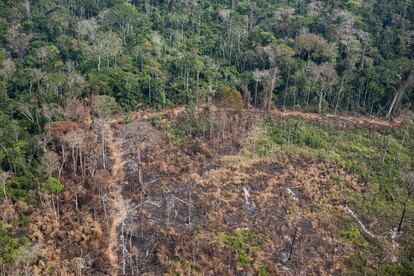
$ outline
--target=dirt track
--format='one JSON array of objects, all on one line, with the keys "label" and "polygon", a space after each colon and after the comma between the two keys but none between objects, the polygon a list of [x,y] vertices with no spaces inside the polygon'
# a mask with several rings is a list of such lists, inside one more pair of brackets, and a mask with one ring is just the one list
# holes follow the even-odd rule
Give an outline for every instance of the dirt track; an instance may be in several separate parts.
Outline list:
[{"label": "dirt track", "polygon": [[396,118],[392,121],[383,119],[378,117],[370,117],[372,118],[356,115],[338,115],[330,113],[323,116],[315,113],[309,113],[297,111],[287,111],[275,110],[271,113],[278,116],[286,117],[289,116],[295,117],[312,120],[320,121],[326,119],[345,122],[350,124],[357,125],[362,125],[373,128],[392,128],[397,127],[403,122],[401,117]]},{"label": "dirt track", "polygon": [[[113,162],[112,170],[113,184],[113,191],[111,197],[113,201],[114,211],[109,229],[109,239],[107,253],[108,258],[110,262],[112,268],[118,268],[118,258],[117,254],[118,242],[118,236],[117,229],[120,224],[125,220],[127,216],[126,209],[121,207],[123,202],[124,202],[122,194],[122,187],[118,184],[124,180],[124,166],[126,162],[123,159],[124,152],[121,146],[122,145],[122,141],[114,136],[112,128],[109,128],[107,140],[107,145],[110,150],[111,154],[111,158]],[[116,270],[111,274],[116,276]]]},{"label": "dirt track", "polygon": [[[316,113],[297,111],[284,110],[275,109],[268,112],[264,111],[260,109],[255,109],[254,108],[245,110],[245,112],[257,113],[262,115],[268,113],[272,114],[276,116],[285,117],[293,117],[316,121],[328,120],[344,122],[353,125],[357,125],[369,127],[378,129],[393,128],[397,127],[401,125],[403,121],[402,116],[395,118],[392,120],[387,120],[383,118],[377,117],[367,117],[359,115],[339,115],[331,113],[327,113],[322,116]],[[181,113],[186,111],[185,106],[178,106],[180,107],[168,108],[161,111],[142,111],[129,113],[135,118],[142,118],[146,119],[166,114],[172,115],[172,117],[176,117]],[[210,111],[219,111],[215,106],[210,106]],[[113,122],[119,121],[121,119],[117,117]],[[200,110],[204,109],[201,106]],[[414,118],[411,118],[412,121]]]}]

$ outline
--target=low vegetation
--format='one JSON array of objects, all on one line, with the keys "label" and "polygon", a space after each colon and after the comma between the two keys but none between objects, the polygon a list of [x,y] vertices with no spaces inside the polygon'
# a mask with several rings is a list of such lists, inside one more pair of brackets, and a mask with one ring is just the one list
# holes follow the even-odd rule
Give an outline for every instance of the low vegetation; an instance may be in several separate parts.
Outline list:
[{"label": "low vegetation", "polygon": [[[366,223],[380,235],[388,235],[398,227],[405,206],[409,206],[407,210],[409,218],[414,215],[414,202],[412,197],[413,179],[407,179],[406,175],[411,173],[414,163],[414,139],[414,128],[408,123],[394,129],[372,129],[355,126],[349,127],[333,122],[322,123],[292,118],[282,118],[268,117],[261,122],[252,133],[249,143],[242,154],[250,158],[256,156],[265,157],[301,155],[310,157],[321,162],[333,162],[357,175],[364,184],[364,193],[348,189],[349,184],[347,180],[337,176],[335,171],[327,172],[341,188],[341,195],[345,197],[348,205],[352,206]],[[412,265],[413,260],[409,249],[413,242],[410,234],[413,230],[413,225],[409,222],[405,222],[405,236],[401,245],[401,249],[407,262],[400,268],[402,273]],[[348,230],[344,230],[343,237],[347,240],[353,241],[363,250],[367,247],[366,240],[361,240],[360,231],[354,224]],[[354,265],[364,266],[361,256],[369,260],[370,254],[358,255],[359,263]],[[379,246],[374,254],[380,254],[383,249]],[[364,268],[359,267],[361,272]]]},{"label": "low vegetation", "polygon": [[237,231],[233,233],[219,233],[218,238],[220,243],[227,246],[235,253],[238,265],[243,267],[247,267],[252,265],[253,261],[252,257],[256,252],[260,250],[261,242],[260,237],[256,234],[251,232],[245,231]]}]

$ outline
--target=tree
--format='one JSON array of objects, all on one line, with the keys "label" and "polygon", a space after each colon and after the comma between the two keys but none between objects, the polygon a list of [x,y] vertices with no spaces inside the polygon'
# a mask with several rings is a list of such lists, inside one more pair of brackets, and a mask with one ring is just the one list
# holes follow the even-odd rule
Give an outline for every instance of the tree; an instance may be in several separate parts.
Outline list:
[{"label": "tree", "polygon": [[114,98],[106,95],[98,95],[94,97],[93,96],[92,105],[92,111],[95,116],[102,118],[108,117],[113,115],[119,112],[120,108],[118,104]]},{"label": "tree", "polygon": [[47,193],[52,193],[56,194],[63,190],[64,186],[60,181],[55,178],[48,178],[48,180],[41,185],[41,191]]},{"label": "tree", "polygon": [[87,46],[87,50],[97,61],[97,68],[100,72],[101,65],[103,60],[106,59],[109,66],[109,59],[117,57],[121,53],[122,49],[122,42],[120,38],[116,34],[111,31],[107,32],[100,32],[95,35],[97,36],[92,37],[90,41]]},{"label": "tree", "polygon": [[227,108],[231,108],[239,110],[243,109],[243,101],[242,97],[238,91],[230,87],[224,86],[222,86],[218,88],[215,100],[216,105],[220,107]]},{"label": "tree", "polygon": [[0,224],[0,249],[1,247],[0,254],[0,264],[3,265],[6,263],[13,261],[17,255],[19,246],[18,240],[13,238],[8,232],[1,222]]},{"label": "tree", "polygon": [[13,76],[16,71],[16,66],[14,62],[9,58],[6,58],[8,59],[3,60],[1,69],[0,70],[0,74],[3,78],[5,80],[10,80]]},{"label": "tree", "polygon": [[296,39],[296,44],[301,55],[306,60],[312,60],[319,63],[321,62],[328,61],[335,57],[335,52],[331,45],[326,42],[324,38],[318,35],[310,33],[304,33],[299,35]]},{"label": "tree", "polygon": [[13,175],[9,172],[1,172],[0,175],[0,183],[2,186],[5,199],[7,200],[6,185],[7,180]]},{"label": "tree", "polygon": [[[123,4],[118,4],[114,6],[108,11],[107,20],[109,21],[110,25],[114,27],[120,34],[123,44],[126,45],[129,38],[133,37],[135,29],[138,26],[140,15],[137,10],[132,4],[128,3],[121,3]],[[142,28],[142,26],[139,27]]]},{"label": "tree", "polygon": [[337,74],[333,66],[327,63],[325,63],[321,65],[315,65],[317,64],[312,65],[310,69],[310,74],[313,80],[318,83],[320,84],[319,98],[318,103],[318,113],[322,115],[322,105],[324,97],[325,94],[328,89],[337,82]]},{"label": "tree", "polygon": [[12,25],[8,31],[6,37],[8,44],[7,44],[11,51],[18,55],[19,58],[23,59],[25,56],[27,52],[28,47],[32,39],[32,35],[20,32],[20,27],[22,27],[18,24],[16,25]]},{"label": "tree", "polygon": [[413,87],[414,83],[414,62],[405,60],[400,60],[402,61],[397,61],[400,65],[400,69],[397,75],[398,79],[402,82],[394,94],[394,96],[390,106],[386,115],[387,120],[391,116],[393,112],[397,111],[405,92]]},{"label": "tree", "polygon": [[51,196],[52,202],[52,207],[55,213],[56,218],[60,217],[59,216],[59,194],[64,188],[64,186],[58,179],[54,178],[48,178],[46,181],[41,184],[40,189],[42,192],[48,195],[50,194]]}]

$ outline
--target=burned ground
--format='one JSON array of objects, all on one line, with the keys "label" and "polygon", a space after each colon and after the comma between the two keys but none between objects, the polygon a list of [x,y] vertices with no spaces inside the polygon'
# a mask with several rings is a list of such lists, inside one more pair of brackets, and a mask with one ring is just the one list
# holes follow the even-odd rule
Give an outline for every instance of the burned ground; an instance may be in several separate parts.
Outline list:
[{"label": "burned ground", "polygon": [[[361,127],[360,123],[336,121],[332,118],[309,120],[247,111],[237,112],[226,110],[187,112],[182,107],[171,110],[130,114],[128,118],[95,119],[92,125],[61,131],[60,124],[50,125],[51,131],[45,139],[52,160],[60,156],[54,167],[65,188],[59,193],[36,193],[41,209],[20,201],[3,203],[2,219],[7,222],[20,221],[19,216],[28,218],[23,232],[37,245],[26,249],[36,255],[27,254],[28,261],[22,267],[39,275],[211,275],[356,274],[386,272],[412,258],[412,203],[399,179],[400,172],[412,172],[414,148],[414,130],[408,125],[387,129],[383,123],[374,123],[372,128]],[[404,205],[408,211],[400,232],[396,231]]]},{"label": "burned ground", "polygon": [[[246,275],[259,272],[274,274],[292,273],[319,274],[343,273],[348,258],[355,249],[340,238],[344,225],[336,217],[348,217],[344,209],[348,202],[342,194],[345,189],[363,193],[367,188],[367,184],[335,162],[322,162],[303,155],[277,156],[270,158],[245,159],[239,152],[250,133],[254,117],[238,114],[214,115],[208,114],[207,120],[214,125],[186,131],[190,138],[184,142],[171,138],[170,128],[177,127],[187,118],[164,118],[136,124],[146,124],[146,132],[157,132],[157,139],[145,139],[128,138],[128,125],[117,126],[117,136],[125,138],[123,147],[128,149],[139,148],[139,158],[135,152],[124,156],[127,162],[124,171],[126,178],[122,195],[130,204],[129,216],[122,227],[124,246],[118,254],[123,256],[126,271],[131,274],[151,274],[169,273],[215,275]],[[331,172],[345,180],[347,184],[340,186],[332,176]],[[293,236],[296,230],[295,242],[289,259]]]}]

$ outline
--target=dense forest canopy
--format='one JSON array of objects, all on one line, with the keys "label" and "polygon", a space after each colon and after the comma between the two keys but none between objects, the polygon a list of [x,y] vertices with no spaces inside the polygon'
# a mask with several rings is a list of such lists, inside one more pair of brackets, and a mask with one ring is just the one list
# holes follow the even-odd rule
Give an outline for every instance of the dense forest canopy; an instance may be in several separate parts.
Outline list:
[{"label": "dense forest canopy", "polygon": [[[254,108],[269,111],[275,108],[319,113],[354,114],[392,119],[414,109],[414,1],[410,0],[225,0],[0,0],[0,198],[5,202],[22,200],[32,207],[40,202],[49,201],[58,215],[64,173],[73,169],[72,183],[81,179],[84,185],[87,177],[106,179],[108,166],[105,137],[109,132],[105,119],[117,113],[141,110],[148,108],[158,109],[184,105],[191,109],[214,102],[218,107],[230,106],[238,110]],[[0,266],[14,260],[27,241],[20,232],[11,234],[0,221]],[[99,138],[94,142],[87,131],[72,134],[76,128],[93,130]],[[409,132],[408,127],[398,141],[402,140],[399,155]],[[76,210],[78,210],[78,195],[84,191],[80,188],[76,192]],[[82,164],[87,158],[93,165]],[[16,225],[26,225],[22,218]],[[386,142],[386,154],[390,143]],[[92,148],[97,152],[88,152]]]},{"label": "dense forest canopy", "polygon": [[126,109],[132,110],[141,104],[161,107],[165,105],[199,103],[214,93],[219,85],[226,85],[242,91],[252,105],[267,108],[271,106],[302,108],[320,112],[339,111],[390,116],[409,106],[413,99],[412,86],[412,58],[414,53],[413,34],[414,6],[412,1],[364,1],[360,0],[338,1],[117,1],[28,1],[2,1],[0,31],[2,74],[2,102],[23,105],[53,106],[62,105],[69,99],[90,97],[94,95],[108,95],[113,97]]}]

